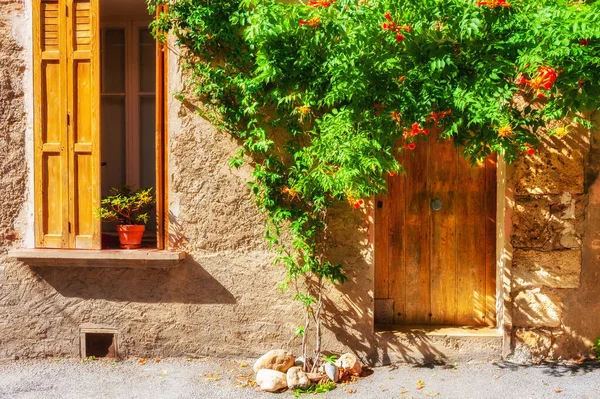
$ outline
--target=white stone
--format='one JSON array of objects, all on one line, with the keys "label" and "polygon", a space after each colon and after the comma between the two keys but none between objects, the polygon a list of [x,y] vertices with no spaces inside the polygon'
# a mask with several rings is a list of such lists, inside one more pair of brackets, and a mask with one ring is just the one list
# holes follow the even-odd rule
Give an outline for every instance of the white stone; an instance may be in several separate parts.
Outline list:
[{"label": "white stone", "polygon": [[302,367],[294,366],[289,369],[286,374],[287,384],[288,388],[292,390],[299,389],[305,389],[310,388],[311,382],[308,376],[302,369]]},{"label": "white stone", "polygon": [[324,369],[325,373],[330,380],[334,382],[338,382],[339,378],[339,370],[338,368],[335,364],[327,363],[324,365]]},{"label": "white stone", "polygon": [[287,383],[286,374],[275,370],[266,369],[262,369],[257,372],[256,379],[256,383],[260,386],[261,390],[268,392],[276,392],[282,389],[287,388]]}]

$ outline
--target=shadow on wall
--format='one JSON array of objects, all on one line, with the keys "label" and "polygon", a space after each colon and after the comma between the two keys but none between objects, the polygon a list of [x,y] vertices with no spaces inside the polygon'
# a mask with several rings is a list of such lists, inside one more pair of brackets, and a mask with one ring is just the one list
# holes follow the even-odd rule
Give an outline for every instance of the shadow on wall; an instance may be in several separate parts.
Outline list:
[{"label": "shadow on wall", "polygon": [[236,304],[236,298],[218,281],[205,270],[202,266],[192,259],[186,259],[182,265],[168,270],[163,269],[91,268],[74,269],[70,268],[32,268],[36,273],[62,295],[66,297],[73,297],[85,299],[101,299],[113,301],[120,301],[146,303],[220,304]]}]

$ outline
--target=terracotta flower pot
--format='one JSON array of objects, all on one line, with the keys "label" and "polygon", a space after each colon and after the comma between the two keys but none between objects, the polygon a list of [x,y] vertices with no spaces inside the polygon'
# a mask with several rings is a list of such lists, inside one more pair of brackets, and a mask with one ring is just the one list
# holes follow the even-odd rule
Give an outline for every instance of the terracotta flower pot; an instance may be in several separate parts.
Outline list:
[{"label": "terracotta flower pot", "polygon": [[145,230],[145,225],[117,225],[117,231],[119,235],[120,243],[120,247],[124,249],[136,249],[141,247],[142,238]]}]

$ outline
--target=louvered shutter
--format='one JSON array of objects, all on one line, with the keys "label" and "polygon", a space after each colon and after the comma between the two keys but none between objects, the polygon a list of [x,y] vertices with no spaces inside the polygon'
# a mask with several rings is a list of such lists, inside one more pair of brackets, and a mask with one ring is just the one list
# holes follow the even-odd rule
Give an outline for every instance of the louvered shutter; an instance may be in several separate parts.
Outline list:
[{"label": "louvered shutter", "polygon": [[100,222],[93,216],[100,202],[99,155],[100,110],[99,103],[99,41],[98,0],[35,0],[34,5],[34,50],[35,140],[35,196],[36,240],[37,246],[48,248],[80,248],[85,249],[100,248],[101,243]]}]

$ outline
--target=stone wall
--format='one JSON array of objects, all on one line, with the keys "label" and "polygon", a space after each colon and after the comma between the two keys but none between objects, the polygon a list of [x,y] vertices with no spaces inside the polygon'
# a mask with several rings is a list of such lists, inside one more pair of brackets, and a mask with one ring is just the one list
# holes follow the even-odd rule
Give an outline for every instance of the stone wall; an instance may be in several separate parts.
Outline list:
[{"label": "stone wall", "polygon": [[587,215],[593,206],[588,207],[590,187],[595,185],[595,175],[588,173],[595,160],[590,154],[590,134],[586,129],[571,125],[563,138],[544,136],[542,144],[533,156],[523,156],[515,163],[510,188],[514,193],[511,242],[513,251],[511,277],[511,289],[514,356],[518,358],[548,359],[569,358],[590,355],[593,338],[600,336],[600,320],[591,313],[596,301],[590,291],[594,285],[597,299],[597,279],[600,266],[597,261],[584,256],[589,246],[589,236],[596,228]]},{"label": "stone wall", "polygon": [[22,14],[22,6],[20,1],[0,1],[0,155],[0,241],[0,333],[0,359],[12,356],[11,352],[3,350],[14,337],[26,335],[12,328],[10,315],[20,306],[21,284],[21,277],[12,274],[6,260],[7,249],[22,237],[14,225],[25,203],[27,175],[27,167],[25,159],[25,141],[26,123],[23,82],[25,67],[23,47],[14,39],[13,19]]}]

